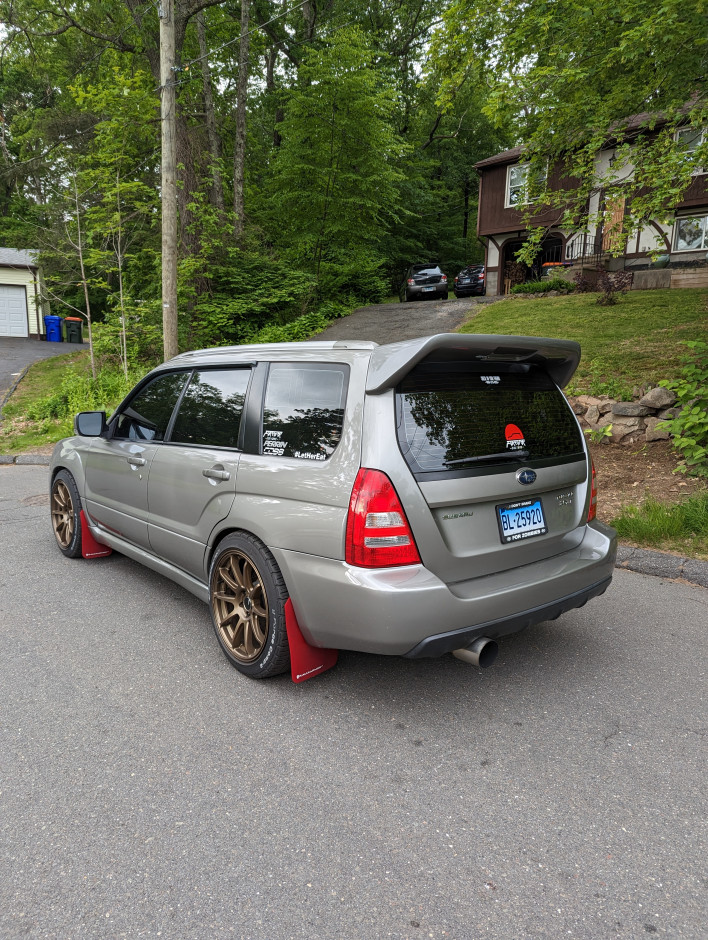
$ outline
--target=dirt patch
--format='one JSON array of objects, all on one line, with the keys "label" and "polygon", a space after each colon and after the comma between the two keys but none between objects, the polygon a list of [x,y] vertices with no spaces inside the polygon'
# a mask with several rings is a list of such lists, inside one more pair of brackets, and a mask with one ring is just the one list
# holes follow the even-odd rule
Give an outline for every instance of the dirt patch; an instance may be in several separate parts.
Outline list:
[{"label": "dirt patch", "polygon": [[644,444],[628,445],[602,443],[589,445],[597,473],[598,493],[598,519],[609,523],[623,507],[632,504],[641,504],[649,495],[662,502],[674,503],[686,496],[706,489],[706,482],[674,472],[678,464],[678,458],[668,442],[658,441]]}]

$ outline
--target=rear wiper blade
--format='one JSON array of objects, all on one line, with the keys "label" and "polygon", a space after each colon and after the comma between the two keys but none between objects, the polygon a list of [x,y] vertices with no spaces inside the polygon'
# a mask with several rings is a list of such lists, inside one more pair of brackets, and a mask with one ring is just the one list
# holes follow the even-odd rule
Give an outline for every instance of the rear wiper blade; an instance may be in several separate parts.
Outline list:
[{"label": "rear wiper blade", "polygon": [[499,453],[480,456],[474,456],[453,460],[444,461],[444,466],[451,466],[464,463],[472,463],[495,460],[495,461],[504,460],[526,460],[529,456],[529,451],[525,450],[518,450],[514,451],[507,451]]}]

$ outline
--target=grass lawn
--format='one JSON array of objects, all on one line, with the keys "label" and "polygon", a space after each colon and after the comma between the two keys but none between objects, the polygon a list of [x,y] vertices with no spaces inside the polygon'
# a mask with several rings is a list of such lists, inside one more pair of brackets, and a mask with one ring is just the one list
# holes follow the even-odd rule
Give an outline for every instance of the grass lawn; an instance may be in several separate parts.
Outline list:
[{"label": "grass lawn", "polygon": [[699,339],[708,341],[708,291],[704,289],[631,291],[621,297],[614,307],[597,306],[596,300],[599,295],[594,293],[540,298],[517,297],[492,303],[459,329],[464,333],[515,334],[578,340],[582,347],[582,359],[569,391],[575,393],[586,391],[622,397],[636,385],[657,384],[659,380],[676,378],[685,349],[681,342]]},{"label": "grass lawn", "polygon": [[690,497],[680,503],[667,505],[654,499],[648,499],[640,506],[627,506],[612,522],[621,538],[642,546],[646,546],[708,560],[708,491]]}]

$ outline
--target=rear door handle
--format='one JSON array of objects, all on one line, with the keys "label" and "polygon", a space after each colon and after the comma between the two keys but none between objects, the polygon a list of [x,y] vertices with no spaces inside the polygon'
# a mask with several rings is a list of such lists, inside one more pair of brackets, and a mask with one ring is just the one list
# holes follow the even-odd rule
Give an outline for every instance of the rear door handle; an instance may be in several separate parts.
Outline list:
[{"label": "rear door handle", "polygon": [[210,479],[221,481],[228,481],[230,478],[230,474],[228,471],[216,469],[203,469],[202,475]]},{"label": "rear door handle", "polygon": [[146,460],[144,458],[135,456],[127,457],[127,462],[132,466],[138,467],[146,465]]}]

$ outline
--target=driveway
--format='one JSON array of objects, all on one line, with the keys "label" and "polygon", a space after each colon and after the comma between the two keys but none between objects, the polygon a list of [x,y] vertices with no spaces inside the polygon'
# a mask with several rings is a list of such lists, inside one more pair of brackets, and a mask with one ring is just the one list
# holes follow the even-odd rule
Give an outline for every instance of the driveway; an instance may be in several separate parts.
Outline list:
[{"label": "driveway", "polygon": [[0,337],[0,408],[7,392],[16,382],[27,367],[36,361],[85,349],[86,345],[64,342],[58,343],[24,338],[6,337]]},{"label": "driveway", "polygon": [[227,664],[213,634],[207,607],[177,586],[118,554],[97,561],[68,560],[56,549],[49,523],[46,468],[10,466],[0,472],[0,644],[0,935],[4,938],[163,938],[271,940],[634,940],[651,936],[705,940],[708,909],[706,802],[706,637],[708,590],[620,570],[608,592],[585,607],[501,641],[498,664],[483,673],[450,657],[416,661],[343,652],[335,669],[299,686],[285,676],[261,682],[246,679]]},{"label": "driveway", "polygon": [[381,304],[356,309],[348,316],[337,321],[316,336],[316,340],[344,340],[348,339],[369,340],[382,344],[396,342],[440,333],[453,332],[469,317],[497,298],[473,297],[473,298]]}]

